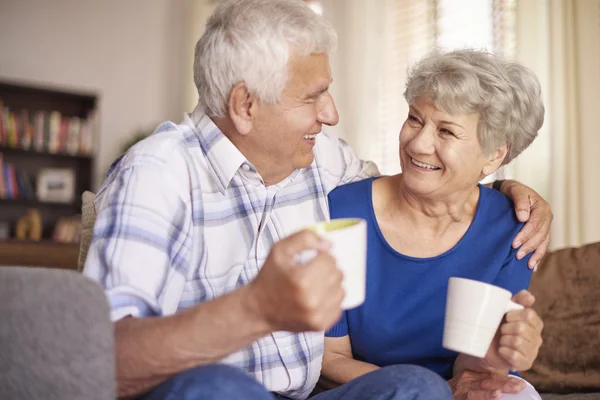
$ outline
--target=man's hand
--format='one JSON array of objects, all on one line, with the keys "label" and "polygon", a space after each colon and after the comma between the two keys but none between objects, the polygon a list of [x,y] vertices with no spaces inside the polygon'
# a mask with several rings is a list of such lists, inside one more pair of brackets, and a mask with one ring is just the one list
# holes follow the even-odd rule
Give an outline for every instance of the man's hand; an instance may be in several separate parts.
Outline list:
[{"label": "man's hand", "polygon": [[[211,365],[236,351],[250,345],[257,340],[274,331],[321,331],[327,329],[339,320],[344,292],[341,285],[342,276],[329,252],[330,244],[322,240],[312,231],[304,231],[285,239],[274,245],[258,276],[250,283],[228,293],[168,316],[147,318],[125,318],[115,323],[115,345],[118,394],[120,398],[138,397],[174,375],[200,365]],[[311,250],[317,254],[311,262],[301,265],[295,264],[296,255],[304,250]]]},{"label": "man's hand", "polygon": [[[256,304],[255,310],[267,323],[272,331],[286,331],[297,332],[326,330],[336,323],[341,314],[341,303],[345,294],[341,285],[343,274],[337,267],[334,259],[328,252],[330,244],[319,237],[312,231],[305,230],[280,241],[273,246],[269,255],[256,279],[250,285],[251,295]],[[310,262],[300,265],[296,263],[298,254],[307,250],[317,251],[317,255]]]},{"label": "man's hand", "polygon": [[511,180],[505,180],[501,187],[501,191],[506,195],[514,202],[516,215],[519,220],[526,223],[522,230],[516,235],[512,245],[515,249],[521,247],[517,254],[517,259],[521,259],[534,250],[535,251],[528,263],[529,268],[536,268],[548,247],[550,239],[550,227],[553,216],[550,206],[539,194],[532,189],[518,182]]},{"label": "man's hand", "polygon": [[507,375],[496,374],[489,372],[476,372],[467,370],[462,372],[455,376],[448,382],[450,386],[455,400],[488,400],[499,399],[503,393],[515,394],[521,392],[525,386],[524,381]]}]

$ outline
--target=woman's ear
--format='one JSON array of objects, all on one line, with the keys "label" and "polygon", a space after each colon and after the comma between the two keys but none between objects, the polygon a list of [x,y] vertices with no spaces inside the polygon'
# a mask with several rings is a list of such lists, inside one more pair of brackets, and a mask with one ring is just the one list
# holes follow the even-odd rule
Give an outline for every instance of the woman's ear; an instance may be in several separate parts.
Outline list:
[{"label": "woman's ear", "polygon": [[230,118],[235,127],[237,132],[243,135],[248,135],[252,130],[253,114],[256,108],[257,102],[253,95],[249,93],[247,86],[243,81],[234,86],[230,92],[228,102],[228,110]]},{"label": "woman's ear", "polygon": [[506,143],[491,153],[488,157],[488,159],[482,170],[484,175],[489,175],[493,173],[500,167],[508,152],[509,147]]}]

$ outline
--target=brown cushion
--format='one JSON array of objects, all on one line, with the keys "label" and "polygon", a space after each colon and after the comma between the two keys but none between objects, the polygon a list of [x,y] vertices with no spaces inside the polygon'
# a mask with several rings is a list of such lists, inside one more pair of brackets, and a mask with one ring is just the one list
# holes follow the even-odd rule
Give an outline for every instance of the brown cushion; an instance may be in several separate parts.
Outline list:
[{"label": "brown cushion", "polygon": [[96,197],[95,193],[86,190],[82,195],[82,228],[80,242],[80,250],[78,262],[78,270],[82,271],[84,267],[93,232],[96,215],[94,201]]},{"label": "brown cushion", "polygon": [[536,303],[534,307],[544,321],[543,343],[538,357],[532,369],[522,375],[540,391],[559,393],[563,392],[600,390],[600,243],[595,243],[578,248],[563,249],[548,254],[542,262],[539,269],[533,276],[530,290],[536,297]]}]

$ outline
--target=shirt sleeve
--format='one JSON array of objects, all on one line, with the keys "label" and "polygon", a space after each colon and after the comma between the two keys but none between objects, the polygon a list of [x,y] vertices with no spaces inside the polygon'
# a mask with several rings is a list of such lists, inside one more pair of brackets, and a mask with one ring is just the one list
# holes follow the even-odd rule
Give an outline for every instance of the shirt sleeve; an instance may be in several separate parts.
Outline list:
[{"label": "shirt sleeve", "polygon": [[344,140],[323,131],[323,137],[319,138],[317,155],[319,166],[327,172],[328,192],[338,186],[357,181],[370,177],[379,176],[379,171],[377,167],[373,162],[359,159],[350,146]]},{"label": "shirt sleeve", "polygon": [[373,162],[359,159],[351,148],[344,140],[337,138],[345,165],[345,169],[340,184],[341,185],[365,179],[366,178],[375,176],[379,176],[379,171],[377,167]]},{"label": "shirt sleeve", "polygon": [[349,332],[347,321],[347,313],[348,312],[344,311],[341,316],[339,321],[327,332],[326,331],[325,336],[330,337],[339,337],[348,336]]},{"label": "shirt sleeve", "polygon": [[491,184],[495,181],[497,180],[501,180],[512,179],[512,175],[510,169],[508,165],[503,165],[505,166],[500,167],[497,171],[492,174],[485,177],[480,183],[483,184]]},{"label": "shirt sleeve", "polygon": [[498,275],[494,281],[494,285],[507,289],[514,295],[520,291],[529,288],[529,286],[533,271],[529,269],[527,265],[532,253],[529,254],[521,260],[516,260],[516,254],[519,250],[511,248],[509,255],[502,266]]},{"label": "shirt sleeve", "polygon": [[192,229],[191,207],[177,189],[176,180],[159,167],[143,165],[127,167],[114,172],[99,193],[95,203],[97,215],[90,247],[83,273],[103,285],[110,304],[112,320],[117,320],[129,315],[136,317],[168,315],[176,311],[185,283],[185,271],[191,261],[190,240]]}]

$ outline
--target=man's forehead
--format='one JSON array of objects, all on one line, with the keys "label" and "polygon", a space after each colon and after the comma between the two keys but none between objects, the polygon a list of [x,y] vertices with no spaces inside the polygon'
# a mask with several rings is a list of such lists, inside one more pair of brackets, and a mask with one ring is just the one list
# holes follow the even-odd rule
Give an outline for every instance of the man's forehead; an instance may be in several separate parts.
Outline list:
[{"label": "man's forehead", "polygon": [[300,55],[292,54],[289,59],[288,66],[289,71],[295,74],[302,75],[310,74],[319,75],[327,75],[329,81],[331,72],[328,54],[314,53],[307,55]]},{"label": "man's forehead", "polygon": [[316,53],[303,56],[302,55],[292,54],[289,60],[288,66],[290,74],[290,85],[298,84],[312,89],[325,88],[329,86],[333,79],[331,74],[331,70],[329,62],[329,57],[325,54]]}]

